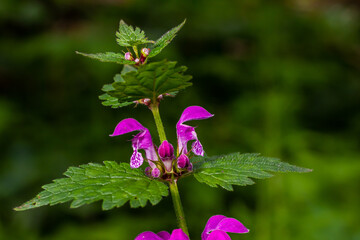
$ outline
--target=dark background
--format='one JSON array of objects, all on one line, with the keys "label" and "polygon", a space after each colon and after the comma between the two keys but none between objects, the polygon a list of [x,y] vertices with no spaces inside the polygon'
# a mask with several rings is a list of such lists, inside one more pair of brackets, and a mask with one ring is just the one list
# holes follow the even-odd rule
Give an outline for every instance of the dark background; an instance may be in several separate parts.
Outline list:
[{"label": "dark background", "polygon": [[121,51],[114,39],[120,18],[142,28],[151,39],[156,39],[169,29],[187,19],[187,23],[176,38],[156,59],[168,58],[189,67],[188,73],[194,76],[193,87],[163,102],[160,109],[169,140],[176,144],[175,125],[183,109],[190,105],[200,105],[215,114],[214,118],[196,122],[198,135],[208,155],[235,152],[260,152],[267,156],[278,157],[287,162],[314,169],[311,174],[278,174],[273,179],[257,181],[254,186],[236,187],[234,193],[197,183],[192,177],[180,182],[180,190],[192,238],[198,240],[208,218],[216,213],[240,219],[251,231],[247,235],[232,235],[233,239],[276,240],[360,240],[360,137],[360,22],[358,1],[302,0],[273,1],[265,0],[232,1],[228,0],[137,1],[93,0],[72,1],[68,0],[28,0],[21,1],[1,0],[0,13],[0,240],[75,239],[99,240],[132,239],[142,231],[172,230],[177,227],[170,197],[163,200],[156,207],[148,206],[143,209],[131,209],[127,203],[123,208],[102,212],[100,202],[76,209],[70,209],[68,204],[15,213],[12,208],[35,196],[43,185],[61,176],[68,166],[111,160],[128,162],[132,151],[129,140],[131,135],[113,138],[108,137],[118,122],[125,117],[134,117],[151,130],[156,145],[158,140],[151,112],[143,107],[128,107],[116,110],[102,106],[97,97],[103,84],[112,82],[112,77],[122,69],[120,65],[95,61],[75,54],[75,50],[89,52]]}]

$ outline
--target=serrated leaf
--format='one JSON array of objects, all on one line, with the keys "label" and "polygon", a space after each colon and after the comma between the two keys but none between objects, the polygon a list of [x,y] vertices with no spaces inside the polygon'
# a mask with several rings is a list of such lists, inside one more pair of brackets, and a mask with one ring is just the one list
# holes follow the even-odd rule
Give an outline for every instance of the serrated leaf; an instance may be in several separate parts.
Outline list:
[{"label": "serrated leaf", "polygon": [[211,157],[197,157],[193,159],[194,175],[197,180],[207,184],[212,187],[220,186],[230,191],[233,191],[232,185],[238,185],[242,186],[254,184],[254,181],[250,178],[261,179],[268,178],[272,176],[271,172],[310,172],[310,169],[299,167],[283,162],[276,158],[264,157],[256,153],[247,153],[243,154],[237,153],[231,153],[233,154]]},{"label": "serrated leaf", "polygon": [[147,98],[153,99],[162,94],[169,93],[174,95],[179,91],[184,89],[192,84],[189,82],[192,77],[183,73],[188,69],[184,66],[176,67],[176,62],[171,62],[164,60],[160,62],[155,62],[140,66],[137,70],[128,71],[124,74],[120,74],[123,81],[120,80],[119,76],[115,77],[117,81],[113,82],[111,86],[107,85],[104,85],[103,90],[107,93],[100,96],[100,100],[104,100],[103,104],[114,108],[128,105],[140,99]]},{"label": "serrated leaf", "polygon": [[129,200],[131,207],[144,207],[149,199],[152,205],[158,204],[163,197],[168,196],[168,187],[162,182],[149,178],[139,169],[132,169],[128,163],[117,163],[113,161],[105,161],[104,164],[99,164],[91,163],[77,167],[70,167],[64,174],[67,178],[56,179],[51,183],[43,186],[44,190],[31,200],[14,209],[20,211],[40,207],[46,205],[53,205],[72,201],[71,207],[76,208],[96,201],[103,200],[102,209],[107,210],[124,205]]},{"label": "serrated leaf", "polygon": [[170,30],[163,35],[151,46],[150,47],[151,51],[150,52],[149,57],[153,57],[159,54],[173,39],[176,35],[178,31],[182,28],[186,21],[186,18],[182,23],[175,27]]},{"label": "serrated leaf", "polygon": [[120,64],[135,64],[135,62],[134,61],[130,61],[126,60],[125,61],[124,54],[109,52],[103,53],[89,54],[76,51],[76,53],[90,58],[98,60],[104,62],[110,62]]},{"label": "serrated leaf", "polygon": [[119,45],[125,47],[135,46],[141,44],[145,44],[150,42],[152,41],[147,40],[146,36],[144,31],[137,27],[135,29],[131,26],[127,25],[123,20],[121,20],[119,26],[119,30],[116,34],[117,39],[116,40]]}]

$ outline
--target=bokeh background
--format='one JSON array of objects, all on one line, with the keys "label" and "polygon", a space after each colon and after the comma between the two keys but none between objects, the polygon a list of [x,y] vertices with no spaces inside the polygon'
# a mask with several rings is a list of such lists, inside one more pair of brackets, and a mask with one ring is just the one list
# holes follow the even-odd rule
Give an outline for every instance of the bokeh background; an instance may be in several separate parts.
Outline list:
[{"label": "bokeh background", "polygon": [[114,109],[102,106],[98,98],[103,84],[112,82],[112,77],[121,70],[121,65],[99,62],[76,55],[74,51],[90,52],[121,51],[114,39],[120,18],[144,29],[151,39],[157,39],[160,35],[186,18],[187,23],[173,42],[156,58],[174,60],[189,67],[188,73],[194,76],[193,87],[163,102],[160,109],[169,140],[176,142],[175,125],[183,109],[190,105],[201,105],[216,115],[213,119],[196,122],[198,135],[209,155],[234,152],[260,152],[267,156],[278,157],[287,162],[314,169],[310,174],[281,174],[271,179],[258,181],[255,185],[235,188],[234,192],[208,187],[197,182],[191,177],[180,182],[180,190],[192,238],[198,240],[208,217],[219,213],[240,219],[252,232],[240,236],[232,235],[233,239],[256,240],[360,240],[360,15],[360,3],[355,0],[284,0],[280,1],[258,0],[191,0],[174,1],[122,0],[27,0],[21,1],[1,0],[0,13],[0,239],[15,240],[79,240],[127,240],[146,230],[158,231],[176,229],[176,222],[170,198],[163,199],[159,205],[131,210],[128,204],[119,209],[102,212],[100,202],[76,209],[70,209],[68,204],[15,213],[12,208],[35,196],[43,185],[60,176],[70,166],[106,160],[128,161],[132,151],[129,143],[130,135],[113,138],[107,137],[122,118],[134,117],[152,131],[154,140],[159,143],[151,113],[145,107]]}]

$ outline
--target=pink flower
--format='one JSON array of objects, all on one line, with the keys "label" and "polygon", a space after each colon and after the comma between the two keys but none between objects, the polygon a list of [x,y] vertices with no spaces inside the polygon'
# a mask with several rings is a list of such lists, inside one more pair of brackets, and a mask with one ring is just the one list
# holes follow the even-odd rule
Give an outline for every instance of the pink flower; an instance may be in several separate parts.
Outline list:
[{"label": "pink flower", "polygon": [[[227,232],[232,233],[246,233],[250,231],[241,223],[237,220],[233,218],[229,218],[225,216],[221,215],[215,215],[209,219],[201,236],[201,240],[231,240],[231,239]],[[171,235],[167,231],[162,231],[157,234],[148,231],[140,234],[134,240],[189,240],[189,237],[180,229],[174,229]]]},{"label": "pink flower", "polygon": [[137,240],[189,240],[189,237],[181,230],[183,229],[174,229],[171,235],[167,232],[166,231],[162,231],[157,234],[148,231],[140,234],[134,239]]},{"label": "pink flower", "polygon": [[[149,130],[143,126],[136,120],[132,118],[127,118],[118,123],[114,131],[110,136],[116,136],[136,131],[140,132],[134,136],[132,140],[133,153],[130,159],[130,166],[133,168],[139,168],[143,163],[144,159],[141,152],[138,151],[142,149],[144,150],[148,161],[151,168],[153,169],[157,166],[152,161],[158,161],[158,155],[163,162],[167,172],[171,172],[172,162],[177,159],[174,154],[174,148],[169,142],[165,141],[159,146],[158,154],[156,152],[156,147],[153,143]],[[177,153],[178,155],[188,154],[187,143],[192,140],[195,140],[192,145],[192,150],[195,155],[204,155],[204,151],[195,131],[195,127],[189,126],[182,123],[192,120],[200,120],[212,117],[213,115],[203,108],[199,106],[190,106],[184,110],[176,126],[178,143]],[[180,168],[186,167],[191,169],[191,165],[183,156],[180,160]]]},{"label": "pink flower", "polygon": [[202,240],[229,240],[231,239],[227,233],[227,232],[232,233],[246,233],[250,231],[239,221],[233,218],[229,218],[225,216],[221,215],[214,215],[209,219],[201,236]]}]

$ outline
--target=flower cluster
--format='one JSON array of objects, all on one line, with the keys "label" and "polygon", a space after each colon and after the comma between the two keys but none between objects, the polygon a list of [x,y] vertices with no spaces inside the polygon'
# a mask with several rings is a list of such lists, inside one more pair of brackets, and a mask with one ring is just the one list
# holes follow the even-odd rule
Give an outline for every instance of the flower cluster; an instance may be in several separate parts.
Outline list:
[{"label": "flower cluster", "polygon": [[145,63],[148,56],[150,52],[150,49],[148,48],[143,48],[141,51],[140,58],[134,58],[131,52],[126,52],[124,56],[125,59],[129,61],[134,61],[136,65],[143,64]]},{"label": "flower cluster", "polygon": [[[203,156],[204,155],[204,151],[195,131],[195,127],[184,124],[185,122],[193,120],[200,120],[212,117],[213,115],[203,108],[199,106],[190,106],[184,110],[176,126],[178,144],[176,154],[173,147],[167,140],[164,140],[158,148],[153,143],[149,130],[143,126],[136,120],[132,118],[125,119],[118,123],[114,131],[110,136],[116,136],[139,130],[139,133],[134,136],[132,140],[133,153],[130,159],[130,166],[133,168],[138,168],[143,164],[144,160],[142,153],[138,151],[142,149],[145,151],[146,160],[149,164],[145,171],[147,175],[156,178],[162,177],[164,179],[169,178],[172,174],[179,175],[192,170],[192,165],[189,159],[192,154]],[[194,141],[189,152],[187,147],[189,141]]]},{"label": "flower cluster", "polygon": [[[201,236],[201,240],[231,240],[230,236],[226,233],[248,233],[249,231],[241,222],[233,218],[229,218],[225,216],[221,215],[215,215],[209,219]],[[175,229],[171,234],[165,231],[162,231],[156,234],[152,232],[147,231],[140,234],[134,240],[189,240],[189,237],[180,229]]]}]

